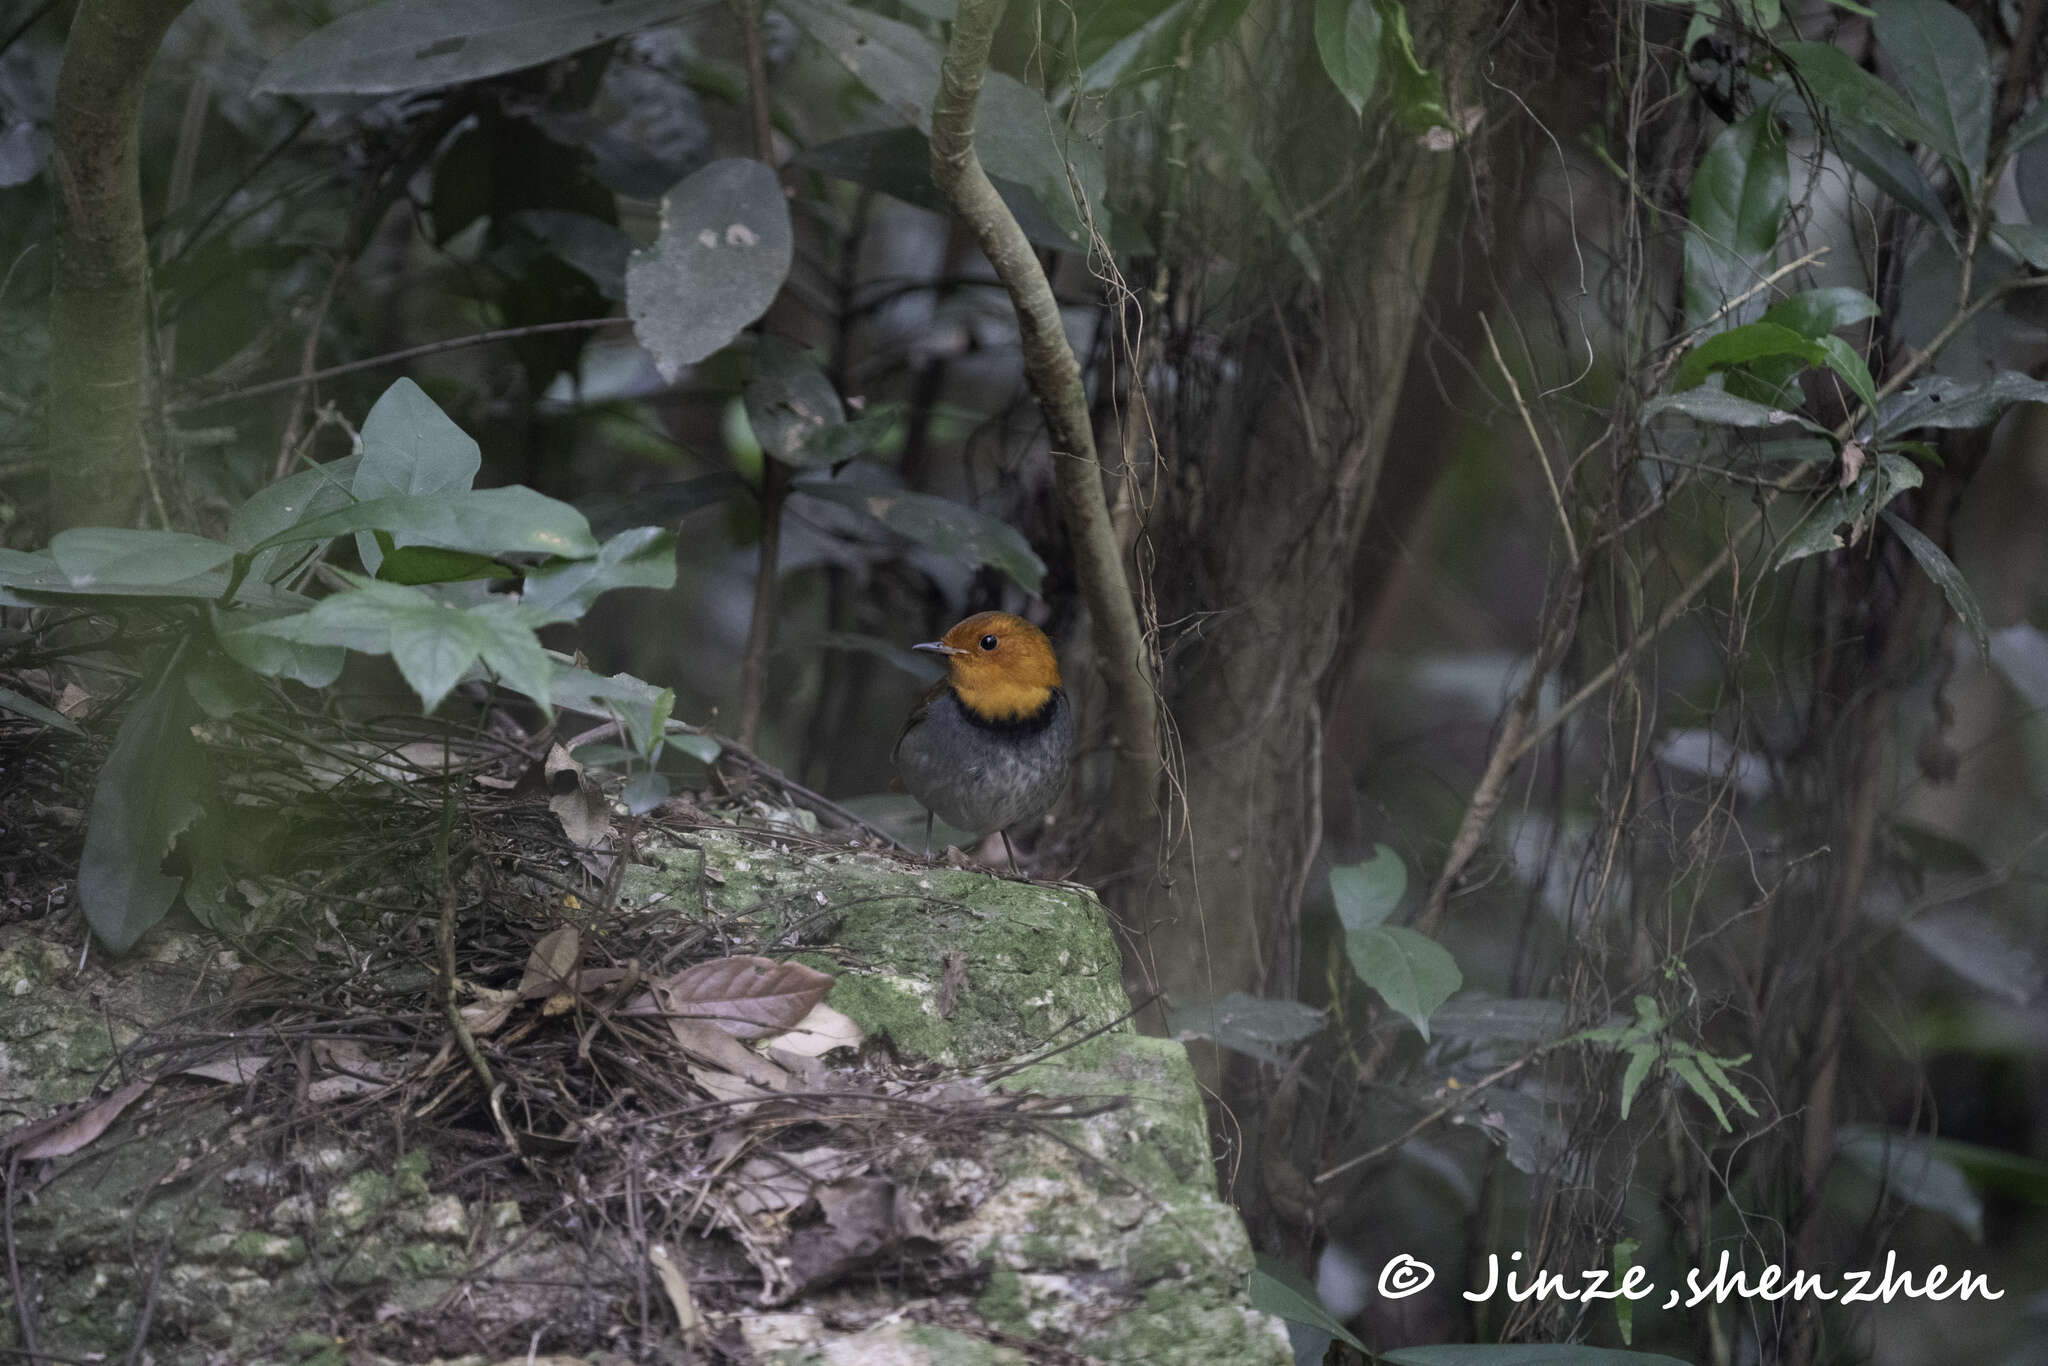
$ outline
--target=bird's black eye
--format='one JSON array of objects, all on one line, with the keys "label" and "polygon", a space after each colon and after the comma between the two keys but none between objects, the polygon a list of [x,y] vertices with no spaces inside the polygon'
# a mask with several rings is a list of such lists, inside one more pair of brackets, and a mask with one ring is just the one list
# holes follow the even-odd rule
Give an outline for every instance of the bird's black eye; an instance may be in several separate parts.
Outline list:
[{"label": "bird's black eye", "polygon": [[992,651],[996,649],[998,644],[997,636],[991,634],[982,636],[980,646],[983,651]]}]

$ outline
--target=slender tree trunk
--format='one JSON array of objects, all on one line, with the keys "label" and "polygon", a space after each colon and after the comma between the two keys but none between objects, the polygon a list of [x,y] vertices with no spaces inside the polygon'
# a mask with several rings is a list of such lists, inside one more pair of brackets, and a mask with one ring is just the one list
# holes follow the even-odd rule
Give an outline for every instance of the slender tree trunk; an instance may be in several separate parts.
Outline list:
[{"label": "slender tree trunk", "polygon": [[148,72],[165,32],[190,0],[82,0],[67,42],[55,97],[53,172],[59,191],[59,220],[52,280],[49,411],[51,530],[89,523],[124,525],[135,517],[146,479],[145,421],[152,391],[148,342],[148,262],[138,164],[138,120]]}]

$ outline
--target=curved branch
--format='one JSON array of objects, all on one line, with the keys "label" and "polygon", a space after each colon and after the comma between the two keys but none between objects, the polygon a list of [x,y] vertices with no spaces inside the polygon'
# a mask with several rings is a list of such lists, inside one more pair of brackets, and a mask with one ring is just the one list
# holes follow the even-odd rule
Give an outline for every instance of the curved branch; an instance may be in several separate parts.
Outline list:
[{"label": "curved branch", "polygon": [[144,411],[151,388],[146,344],[148,263],[138,166],[138,122],[148,71],[165,33],[190,0],[88,0],[81,4],[65,47],[55,98],[52,169],[59,192],[59,222],[52,276],[49,412],[51,530],[87,523],[124,524],[133,517],[145,479]]},{"label": "curved branch", "polygon": [[973,143],[973,115],[1004,0],[960,0],[934,104],[931,135],[931,168],[934,181],[970,229],[1011,298],[1019,324],[1025,372],[1048,425],[1060,508],[1072,542],[1077,576],[1092,619],[1096,652],[1103,674],[1118,748],[1112,804],[1151,803],[1162,767],[1156,697],[1147,665],[1147,649],[1106,498],[1081,372],[1063,328],[1059,305],[1032,247],[982,167]]}]

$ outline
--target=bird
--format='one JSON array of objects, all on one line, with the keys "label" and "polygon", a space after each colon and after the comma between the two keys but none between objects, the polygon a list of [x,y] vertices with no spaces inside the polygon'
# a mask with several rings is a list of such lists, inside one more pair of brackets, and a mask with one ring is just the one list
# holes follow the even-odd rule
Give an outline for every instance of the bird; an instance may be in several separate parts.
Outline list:
[{"label": "bird", "polygon": [[929,858],[933,815],[980,836],[1001,831],[1012,874],[1018,872],[1007,829],[1041,816],[1056,801],[1070,774],[1074,731],[1073,708],[1061,684],[1057,657],[1049,639],[1038,627],[1010,613],[991,611],[968,616],[938,639],[911,648],[944,657],[947,673],[914,707],[895,743],[891,757],[905,789],[927,808],[926,854]]}]

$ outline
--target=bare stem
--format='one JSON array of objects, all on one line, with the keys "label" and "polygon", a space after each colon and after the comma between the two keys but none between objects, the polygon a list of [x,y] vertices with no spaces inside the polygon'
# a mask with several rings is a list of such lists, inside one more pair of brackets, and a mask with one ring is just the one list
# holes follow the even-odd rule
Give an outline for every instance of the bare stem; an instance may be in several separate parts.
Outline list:
[{"label": "bare stem", "polygon": [[1076,574],[1092,620],[1097,660],[1103,674],[1118,751],[1111,806],[1152,804],[1162,768],[1157,705],[1144,638],[1108,504],[1080,368],[1066,337],[1057,300],[1031,245],[983,169],[973,144],[974,111],[1004,0],[961,0],[942,68],[930,136],[932,178],[973,234],[1010,296],[1018,320],[1025,372],[1048,425],[1059,504],[1072,542]]}]

